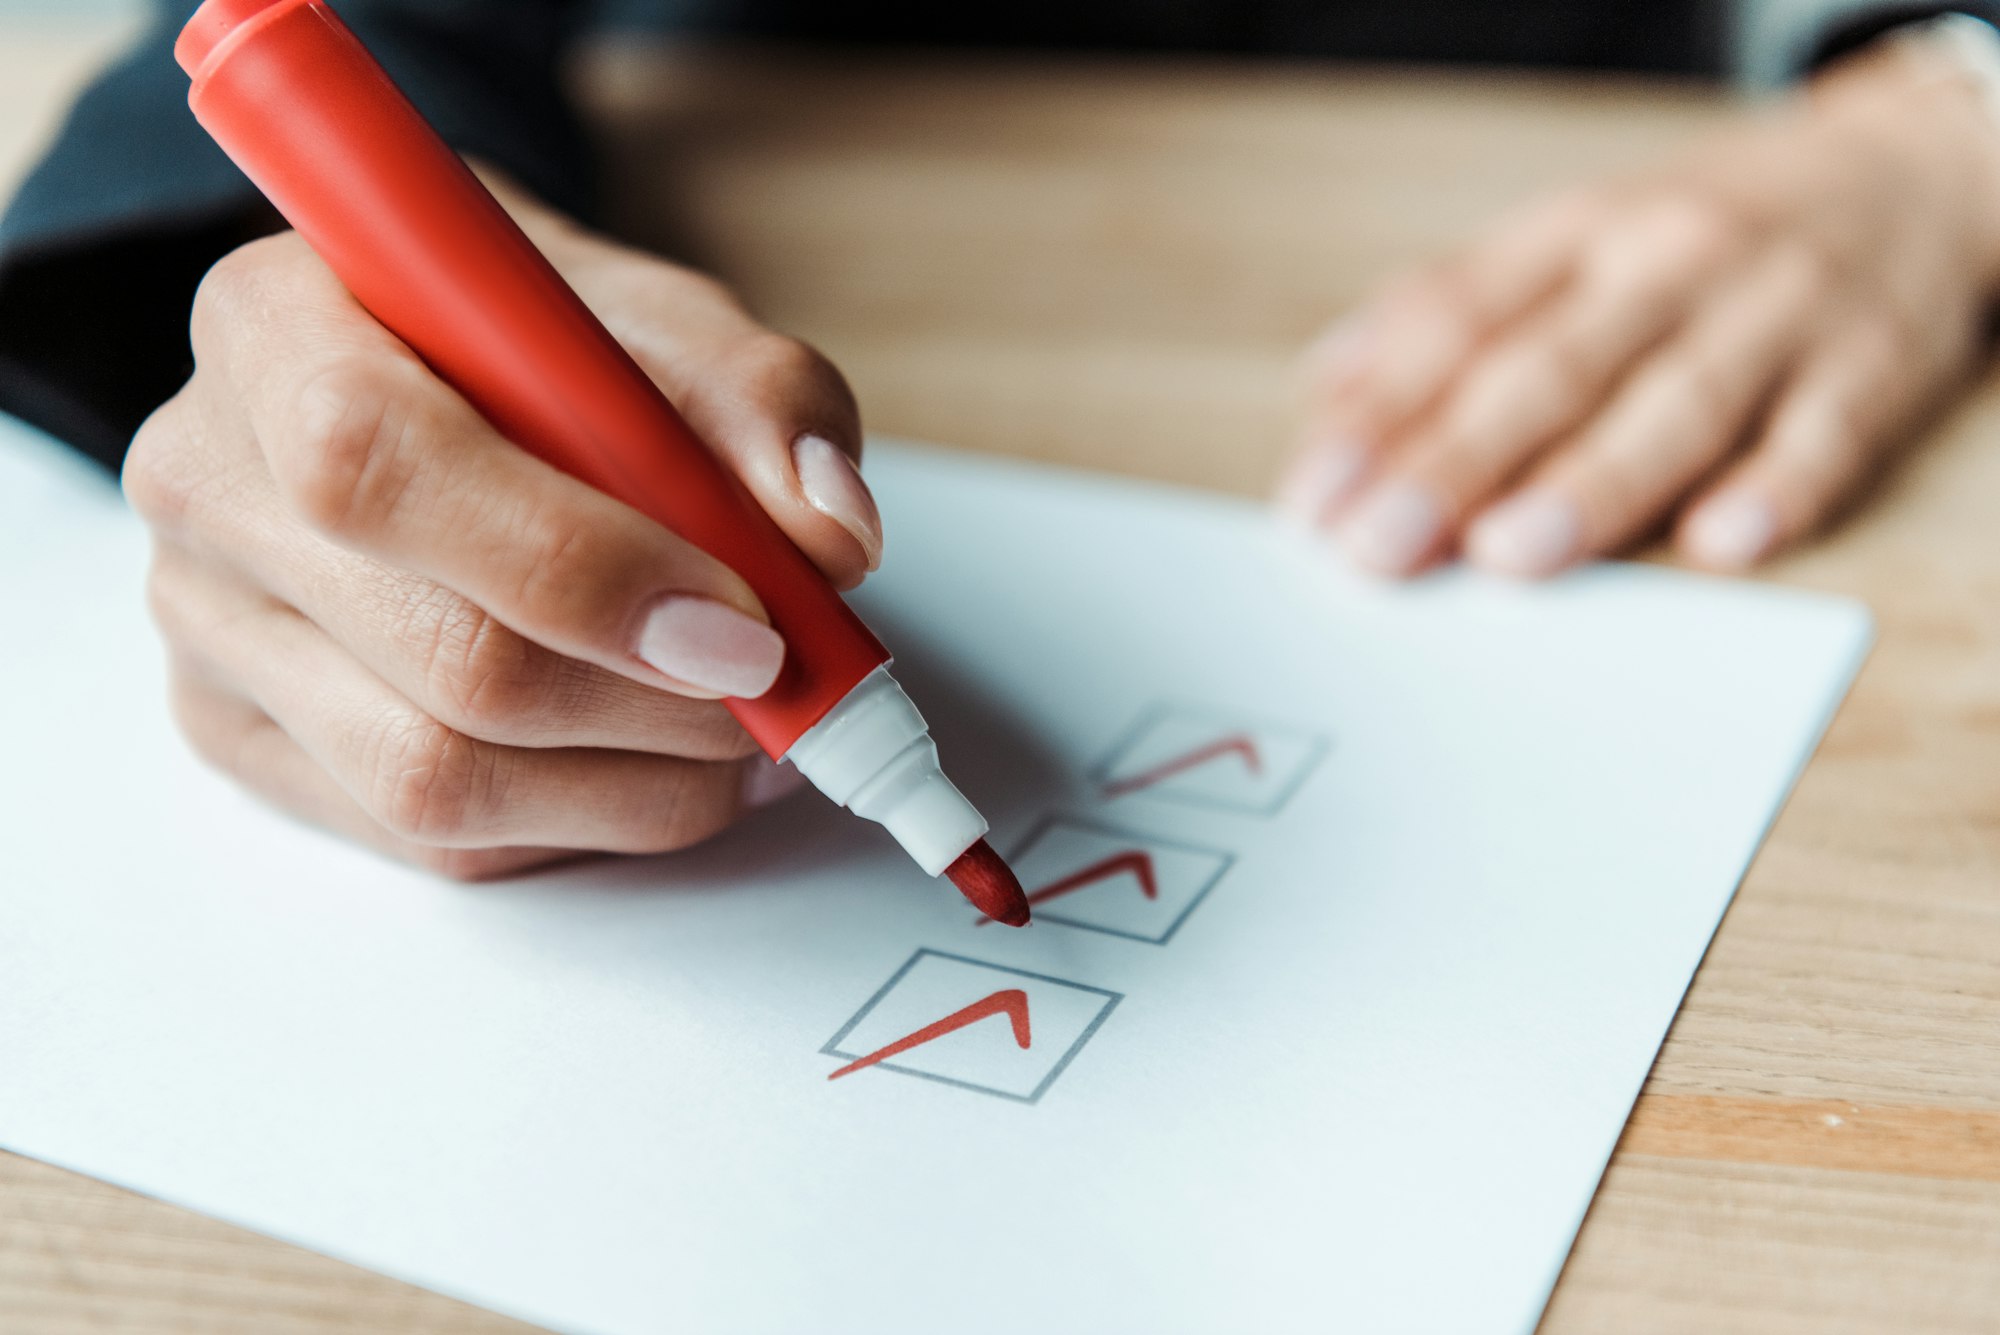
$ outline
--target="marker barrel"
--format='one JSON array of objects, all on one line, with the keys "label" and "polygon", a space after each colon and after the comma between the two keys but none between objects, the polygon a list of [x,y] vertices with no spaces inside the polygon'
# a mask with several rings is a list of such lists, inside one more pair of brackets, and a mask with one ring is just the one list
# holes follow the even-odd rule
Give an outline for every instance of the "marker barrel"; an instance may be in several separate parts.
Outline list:
[{"label": "marker barrel", "polygon": [[783,670],[767,694],[726,704],[768,754],[778,758],[889,657],[887,651],[728,469],[721,464],[453,151],[442,141],[337,16],[318,0],[207,0],[182,32],[175,54],[193,80],[189,101],[199,121],[369,311],[514,443],[659,522],[734,569],[755,591],[788,648]]}]

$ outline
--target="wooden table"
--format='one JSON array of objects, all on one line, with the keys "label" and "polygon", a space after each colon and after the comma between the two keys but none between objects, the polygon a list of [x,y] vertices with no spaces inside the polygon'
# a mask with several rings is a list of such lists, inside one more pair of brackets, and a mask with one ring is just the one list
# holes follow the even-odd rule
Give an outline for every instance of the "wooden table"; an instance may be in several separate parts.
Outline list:
[{"label": "wooden table", "polygon": [[[625,51],[592,64],[631,226],[736,280],[771,322],[815,340],[851,373],[875,429],[1252,494],[1265,488],[1284,447],[1289,355],[1376,274],[1464,235],[1493,210],[1539,187],[1646,158],[1729,113],[1712,94],[1668,87],[1574,80],[1363,73],[1328,68],[965,59],[683,58]],[[2000,1328],[2000,540],[2000,387],[1989,383],[1839,535],[1778,567],[1775,580],[1862,597],[1880,614],[1880,645],[1729,912],[1635,1111],[1547,1315],[1547,1332],[1993,1331]],[[500,1331],[516,1323],[51,1167],[0,1155],[0,1326],[9,1331]],[[15,27],[0,37],[0,174],[19,167],[75,82],[116,33]]]}]

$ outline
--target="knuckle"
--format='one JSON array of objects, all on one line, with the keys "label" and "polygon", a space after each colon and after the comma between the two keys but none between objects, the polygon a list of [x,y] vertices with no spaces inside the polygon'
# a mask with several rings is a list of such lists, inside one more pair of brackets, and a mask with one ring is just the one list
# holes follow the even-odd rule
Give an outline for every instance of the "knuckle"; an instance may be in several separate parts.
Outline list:
[{"label": "knuckle", "polygon": [[1617,225],[1605,228],[1587,247],[1585,267],[1595,285],[1603,288],[1651,290],[1661,285],[1688,281],[1747,242],[1742,225],[1729,211],[1700,196],[1675,193],[1654,197],[1637,206]]},{"label": "knuckle", "polygon": [[1681,195],[1673,201],[1670,223],[1684,239],[1689,250],[1695,254],[1714,257],[1730,253],[1740,248],[1749,238],[1751,231],[1749,221],[1714,196],[1705,194]]},{"label": "knuckle", "polygon": [[260,521],[273,502],[268,483],[257,464],[232,453],[232,442],[209,434],[217,429],[183,394],[157,408],[135,434],[121,471],[120,483],[131,510],[159,536],[176,539],[195,547],[235,552],[254,539]]},{"label": "knuckle", "polygon": [[1745,224],[1737,215],[1709,194],[1681,192],[1666,197],[1657,202],[1654,224],[1662,241],[1673,249],[1693,259],[1714,259],[1738,247],[1745,239]]},{"label": "knuckle", "polygon": [[495,775],[490,752],[439,721],[424,716],[416,715],[384,724],[375,741],[369,809],[376,820],[392,834],[418,844],[441,845],[458,843],[474,832],[492,794]]},{"label": "knuckle", "polygon": [[784,335],[766,332],[747,339],[737,354],[739,365],[747,379],[758,385],[795,392],[802,388],[837,399],[850,408],[854,404],[853,395],[844,377],[829,359],[807,343]]},{"label": "knuckle", "polygon": [[623,585],[617,572],[645,568],[646,562],[630,549],[615,526],[592,522],[588,516],[538,506],[522,518],[512,558],[518,563],[507,593],[521,620],[532,625],[555,626],[595,637],[611,629],[595,623],[614,614],[606,593]]},{"label": "knuckle", "polygon": [[175,661],[170,668],[168,699],[170,715],[175,726],[199,759],[212,768],[234,777],[240,770],[240,749],[230,744],[213,707],[213,698],[183,663]]},{"label": "knuckle", "polygon": [[1495,354],[1468,377],[1446,416],[1450,435],[1472,453],[1489,452],[1497,443],[1544,435],[1594,396],[1599,375],[1594,360],[1571,339],[1553,336],[1522,343]]},{"label": "knuckle", "polygon": [[1651,391],[1650,399],[1663,412],[1671,412],[1682,424],[1682,431],[1691,436],[1710,434],[1723,428],[1738,405],[1740,374],[1711,357],[1685,357],[1659,367]]},{"label": "knuckle", "polygon": [[211,265],[197,285],[191,309],[190,333],[197,352],[210,347],[217,331],[253,324],[274,299],[273,287],[291,260],[304,250],[295,234],[280,233],[250,241],[223,255]]},{"label": "knuckle", "polygon": [[684,850],[720,833],[728,824],[735,808],[735,793],[741,782],[738,764],[727,762],[688,762],[674,766],[650,796],[634,852],[666,853]]},{"label": "knuckle", "polygon": [[458,732],[489,741],[504,741],[525,731],[523,722],[539,714],[547,703],[545,654],[477,605],[440,586],[432,586],[406,620],[405,641],[421,645],[424,659],[425,706],[434,716]]},{"label": "knuckle", "polygon": [[303,521],[325,536],[346,541],[364,540],[385,519],[405,481],[402,441],[411,428],[411,414],[398,404],[398,377],[374,359],[342,356],[314,372],[299,388],[284,428],[287,440],[264,443],[274,460],[273,470],[288,502]]},{"label": "knuckle", "polygon": [[1560,334],[1538,342],[1526,360],[1526,373],[1542,395],[1548,399],[1565,403],[1574,403],[1594,397],[1603,376],[1604,353],[1581,337]]},{"label": "knuckle", "polygon": [[197,317],[210,317],[225,320],[241,313],[245,304],[259,288],[270,257],[269,239],[261,239],[239,247],[223,255],[210,266],[197,285],[193,305]]},{"label": "knuckle", "polygon": [[1397,282],[1369,307],[1379,318],[1380,332],[1371,337],[1378,347],[1399,349],[1403,355],[1375,358],[1371,374],[1354,385],[1364,414],[1377,421],[1406,414],[1457,373],[1477,346],[1485,323],[1471,277],[1458,265],[1446,265]]},{"label": "knuckle", "polygon": [[1635,266],[1657,252],[1644,228],[1642,215],[1638,218],[1627,216],[1616,225],[1605,228],[1590,239],[1584,248],[1580,266],[1582,280],[1588,287],[1599,288],[1627,281]]},{"label": "knuckle", "polygon": [[128,503],[143,520],[157,527],[178,528],[184,522],[195,490],[191,474],[181,460],[185,444],[184,416],[178,396],[151,413],[132,438],[121,473],[121,484]]}]

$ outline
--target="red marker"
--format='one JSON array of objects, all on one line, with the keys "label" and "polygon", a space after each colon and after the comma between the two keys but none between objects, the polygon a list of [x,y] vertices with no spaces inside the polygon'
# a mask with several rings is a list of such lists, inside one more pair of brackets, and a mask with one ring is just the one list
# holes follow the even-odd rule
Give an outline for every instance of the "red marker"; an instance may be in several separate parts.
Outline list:
[{"label": "red marker", "polygon": [[888,672],[889,653],[686,423],[332,11],[317,0],[206,0],[179,36],[175,56],[193,80],[189,101],[198,120],[371,313],[515,443],[666,526],[734,569],[757,593],[788,648],[783,671],[765,696],[726,704],[772,758],[789,760],[834,801],[885,825],[928,875],[947,874],[982,912],[1016,926],[1030,915],[1019,883],[984,839],[989,825],[944,775],[922,717]]}]

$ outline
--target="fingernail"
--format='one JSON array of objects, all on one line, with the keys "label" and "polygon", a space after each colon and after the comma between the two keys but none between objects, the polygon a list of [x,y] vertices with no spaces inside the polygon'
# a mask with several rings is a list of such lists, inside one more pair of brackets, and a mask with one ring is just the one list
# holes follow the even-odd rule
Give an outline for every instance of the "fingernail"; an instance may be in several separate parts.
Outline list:
[{"label": "fingernail", "polygon": [[1279,514],[1288,522],[1307,530],[1318,526],[1338,504],[1348,496],[1364,470],[1368,453],[1359,442],[1343,436],[1323,436],[1306,445],[1295,459],[1275,490],[1274,501]]},{"label": "fingernail", "polygon": [[1764,499],[1745,490],[1723,494],[1699,508],[1688,525],[1687,542],[1697,559],[1708,565],[1732,569],[1743,569],[1755,564],[1769,552],[1777,535],[1777,518],[1773,507]]},{"label": "fingernail", "polygon": [[745,765],[741,795],[742,806],[747,809],[755,809],[777,803],[808,784],[807,778],[795,767],[758,754]]},{"label": "fingernail", "polygon": [[1347,548],[1362,564],[1380,570],[1398,573],[1412,569],[1436,542],[1442,525],[1442,509],[1428,491],[1411,482],[1401,480],[1389,483],[1367,498],[1343,530]]},{"label": "fingernail", "polygon": [[1576,504],[1566,496],[1537,486],[1521,492],[1483,515],[1468,533],[1467,550],[1475,562],[1509,574],[1538,575],[1550,574],[1574,558],[1581,538],[1581,518]]},{"label": "fingernail", "polygon": [[785,646],[782,638],[770,627],[719,601],[696,595],[669,595],[656,604],[645,618],[636,647],[637,656],[659,672],[695,688],[734,698],[757,698],[771,687],[783,664]]},{"label": "fingernail", "polygon": [[879,511],[871,493],[850,458],[833,443],[817,435],[807,434],[796,440],[793,450],[795,465],[804,494],[811,505],[845,529],[861,546],[870,571],[880,565],[883,540]]}]

